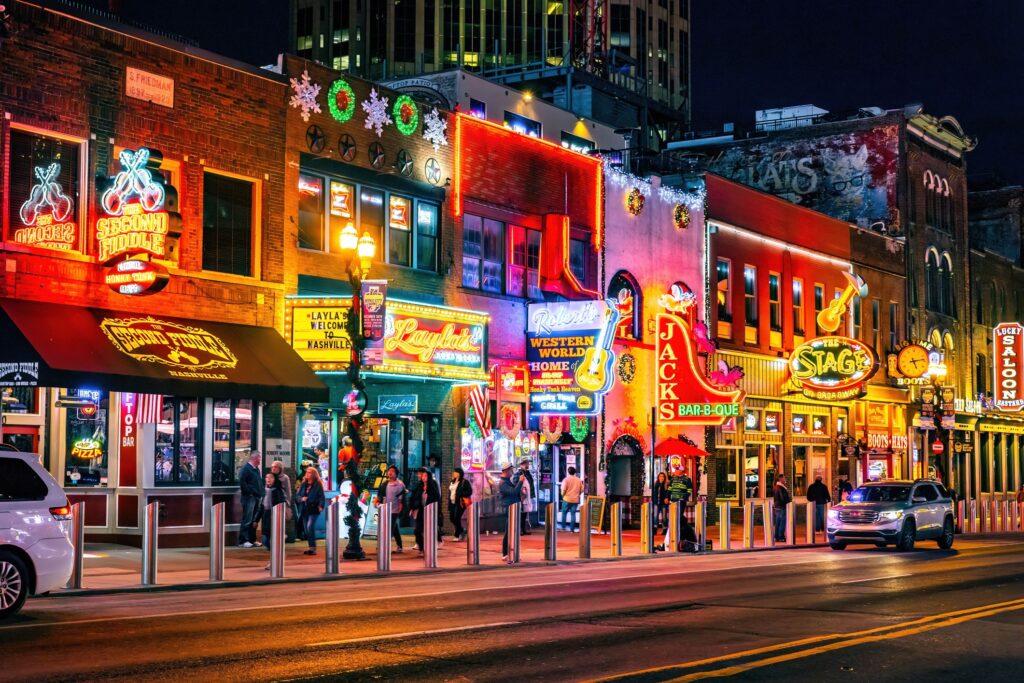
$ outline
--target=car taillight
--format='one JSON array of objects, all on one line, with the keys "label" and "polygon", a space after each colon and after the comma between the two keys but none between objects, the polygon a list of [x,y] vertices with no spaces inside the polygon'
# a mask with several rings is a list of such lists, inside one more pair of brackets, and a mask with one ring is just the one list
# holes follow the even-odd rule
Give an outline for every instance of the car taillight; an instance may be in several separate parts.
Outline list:
[{"label": "car taillight", "polygon": [[55,519],[59,521],[67,521],[71,519],[71,507],[67,504],[62,506],[49,508],[50,512]]}]

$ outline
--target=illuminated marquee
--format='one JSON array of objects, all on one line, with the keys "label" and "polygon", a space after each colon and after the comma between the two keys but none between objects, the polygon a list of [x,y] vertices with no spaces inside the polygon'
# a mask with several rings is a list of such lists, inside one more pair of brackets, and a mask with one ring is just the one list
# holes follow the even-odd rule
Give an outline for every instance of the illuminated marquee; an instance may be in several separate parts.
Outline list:
[{"label": "illuminated marquee", "polygon": [[789,364],[792,377],[806,396],[821,400],[845,400],[859,397],[865,393],[864,385],[877,369],[877,357],[869,346],[855,339],[838,336],[824,336],[810,340],[797,347],[792,353]]},{"label": "illuminated marquee", "polygon": [[1018,323],[1001,323],[993,329],[994,349],[994,379],[995,393],[994,402],[997,409],[1006,412],[1020,412],[1024,407],[1024,388],[1021,383],[1022,358],[1024,358],[1024,326]]},{"label": "illuminated marquee", "polygon": [[58,181],[60,175],[61,167],[59,163],[52,163],[45,167],[35,167],[34,172],[37,182],[31,188],[29,198],[24,201],[19,210],[19,216],[24,226],[14,231],[13,240],[18,244],[60,251],[76,251],[78,227],[74,220],[74,201],[66,195]]},{"label": "illuminated marquee", "polygon": [[237,364],[237,359],[227,345],[217,336],[201,328],[182,325],[150,317],[146,318],[105,318],[100,326],[110,342],[117,350],[139,361],[159,363],[170,367],[169,374],[176,377],[211,379],[228,379],[225,374],[208,371],[219,368],[234,368]]},{"label": "illuminated marquee", "polygon": [[146,253],[158,258],[165,258],[170,224],[169,215],[165,209],[166,190],[163,185],[161,176],[152,172],[160,166],[159,156],[153,156],[147,148],[141,148],[136,151],[122,150],[118,158],[123,169],[111,180],[110,186],[102,195],[100,204],[106,215],[96,221],[97,258],[101,263],[108,264],[127,254]]}]

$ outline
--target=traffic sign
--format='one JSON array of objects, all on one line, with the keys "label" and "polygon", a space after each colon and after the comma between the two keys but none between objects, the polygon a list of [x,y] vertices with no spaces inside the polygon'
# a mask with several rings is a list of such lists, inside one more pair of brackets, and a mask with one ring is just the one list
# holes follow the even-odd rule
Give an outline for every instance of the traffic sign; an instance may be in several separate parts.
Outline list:
[{"label": "traffic sign", "polygon": [[944,447],[941,441],[936,441],[931,444],[932,451],[936,454],[940,454],[944,452]]}]

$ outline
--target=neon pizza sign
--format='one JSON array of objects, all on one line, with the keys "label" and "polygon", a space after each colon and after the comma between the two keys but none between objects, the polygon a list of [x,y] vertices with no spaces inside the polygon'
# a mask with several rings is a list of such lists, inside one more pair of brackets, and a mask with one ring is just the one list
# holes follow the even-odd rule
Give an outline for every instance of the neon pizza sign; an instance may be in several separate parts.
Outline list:
[{"label": "neon pizza sign", "polygon": [[35,167],[34,174],[37,182],[32,186],[29,197],[19,208],[19,217],[24,227],[18,229],[14,232],[13,239],[16,243],[37,247],[61,251],[75,251],[79,226],[72,220],[74,215],[74,201],[65,194],[62,187],[58,181],[61,170],[60,164],[55,162],[45,166]]}]

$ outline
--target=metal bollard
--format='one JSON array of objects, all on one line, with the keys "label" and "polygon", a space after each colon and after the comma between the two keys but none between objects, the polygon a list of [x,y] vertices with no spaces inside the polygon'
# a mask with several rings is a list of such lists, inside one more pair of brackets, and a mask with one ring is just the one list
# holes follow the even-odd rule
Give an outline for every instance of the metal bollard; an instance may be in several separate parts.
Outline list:
[{"label": "metal bollard", "polygon": [[480,525],[479,504],[474,501],[467,509],[467,565],[480,565]]},{"label": "metal bollard", "polygon": [[589,498],[584,497],[580,504],[579,515],[578,557],[581,559],[589,559],[591,556],[591,531],[590,502]]},{"label": "metal bollard", "polygon": [[1021,508],[1024,503],[1017,503],[1014,501],[1012,505],[1012,521],[1014,530],[1021,530]]},{"label": "metal bollard", "polygon": [[555,508],[555,503],[552,502],[545,505],[545,539],[544,557],[546,561],[557,561],[557,516]]},{"label": "metal bollard", "polygon": [[791,501],[786,505],[785,512],[785,522],[786,526],[785,530],[786,544],[789,545],[795,545],[795,503]]},{"label": "metal bollard", "polygon": [[773,502],[769,501],[765,501],[762,506],[764,541],[764,547],[774,547],[775,543],[774,538]]},{"label": "metal bollard", "polygon": [[956,516],[956,533],[965,533],[966,511],[966,501],[962,500],[957,501]]},{"label": "metal bollard", "polygon": [[697,548],[699,552],[703,552],[707,550],[707,504],[705,500],[700,500],[695,503],[694,510],[694,529],[697,541]]},{"label": "metal bollard", "polygon": [[1000,515],[1002,519],[1002,529],[1005,533],[1011,531],[1010,522],[1010,502],[1008,499],[1004,499],[1001,506]]},{"label": "metal bollard", "polygon": [[69,589],[81,589],[83,584],[84,572],[84,502],[79,502],[71,505],[71,515],[69,535],[73,548],[73,559],[72,572],[67,585]]},{"label": "metal bollard", "polygon": [[225,555],[225,503],[219,503],[211,506],[209,549],[209,581],[224,581]]},{"label": "metal bollard", "polygon": [[518,563],[521,559],[520,546],[521,535],[520,522],[520,515],[521,503],[513,503],[508,509],[507,527],[508,543],[508,564]]},{"label": "metal bollard", "polygon": [[816,512],[817,506],[813,501],[807,501],[805,508],[805,515],[806,519],[805,532],[805,543],[812,546],[816,540]]},{"label": "metal bollard", "polygon": [[731,550],[731,505],[730,501],[718,501],[719,517],[719,548],[722,550]]},{"label": "metal bollard", "polygon": [[622,543],[621,510],[619,502],[615,502],[611,506],[610,532],[611,542],[611,557],[619,557],[622,555]]},{"label": "metal bollard", "polygon": [[325,571],[327,575],[336,575],[340,573],[340,552],[341,516],[340,496],[332,499],[327,506],[327,510],[325,534],[325,560],[326,564]]},{"label": "metal bollard", "polygon": [[652,506],[649,502],[643,502],[641,508],[641,554],[652,554],[654,551],[653,533]]},{"label": "metal bollard", "polygon": [[755,503],[752,501],[744,501],[743,528],[743,549],[750,549],[754,547],[754,525]]},{"label": "metal bollard", "polygon": [[677,502],[670,502],[669,507],[669,518],[668,522],[669,526],[667,535],[666,552],[678,552],[682,539],[681,528],[682,530],[681,517],[681,504]]},{"label": "metal bollard", "polygon": [[976,499],[973,499],[967,502],[969,511],[968,522],[969,532],[973,534],[978,532],[978,508]]},{"label": "metal bollard", "polygon": [[270,544],[270,578],[285,578],[285,539],[286,503],[278,503],[271,509],[271,528],[269,536]]},{"label": "metal bollard", "polygon": [[391,521],[392,509],[392,503],[384,502],[378,506],[377,563],[377,570],[380,572],[387,572],[391,570],[392,550],[392,526]]},{"label": "metal bollard", "polygon": [[437,514],[438,504],[435,502],[426,506],[423,511],[424,516],[423,521],[423,552],[425,567],[430,569],[437,568],[437,537],[438,529]]},{"label": "metal bollard", "polygon": [[156,585],[158,576],[158,552],[159,502],[154,502],[147,505],[144,510],[143,527],[141,577],[141,585]]},{"label": "metal bollard", "polygon": [[989,501],[989,532],[992,533],[1000,531],[999,525],[998,506],[998,501],[993,494]]}]

